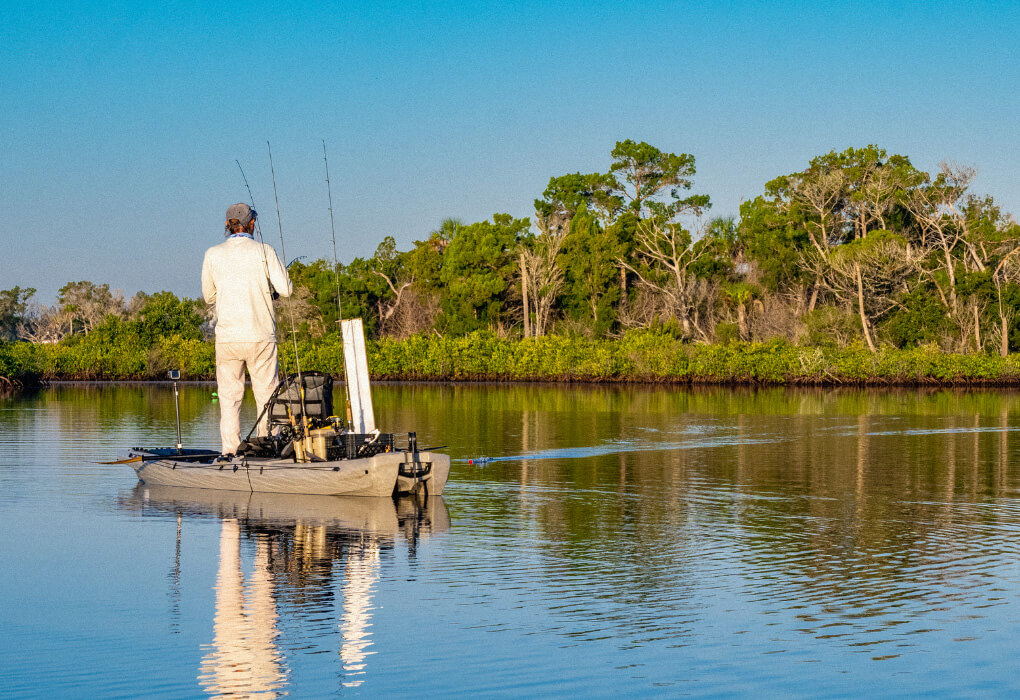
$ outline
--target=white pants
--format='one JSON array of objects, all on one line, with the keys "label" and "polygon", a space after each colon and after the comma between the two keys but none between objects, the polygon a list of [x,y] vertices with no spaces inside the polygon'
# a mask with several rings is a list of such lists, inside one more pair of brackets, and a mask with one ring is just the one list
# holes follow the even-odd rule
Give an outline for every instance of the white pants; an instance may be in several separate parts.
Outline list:
[{"label": "white pants", "polygon": [[[217,390],[221,413],[220,428],[223,454],[231,454],[235,452],[241,440],[240,411],[245,389],[245,366],[250,376],[258,411],[262,410],[278,384],[277,347],[275,341],[245,343],[216,343],[216,368]],[[268,414],[258,424],[258,436],[268,435]]]}]

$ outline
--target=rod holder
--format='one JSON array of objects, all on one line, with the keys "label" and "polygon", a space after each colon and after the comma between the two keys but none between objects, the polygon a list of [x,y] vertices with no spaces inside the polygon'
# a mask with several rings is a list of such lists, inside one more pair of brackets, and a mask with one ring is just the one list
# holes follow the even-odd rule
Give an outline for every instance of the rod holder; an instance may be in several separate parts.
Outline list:
[{"label": "rod holder", "polygon": [[183,453],[182,444],[180,418],[178,381],[180,378],[180,371],[175,369],[168,372],[168,378],[173,381],[174,391],[175,408],[177,439],[176,447],[178,455]]}]

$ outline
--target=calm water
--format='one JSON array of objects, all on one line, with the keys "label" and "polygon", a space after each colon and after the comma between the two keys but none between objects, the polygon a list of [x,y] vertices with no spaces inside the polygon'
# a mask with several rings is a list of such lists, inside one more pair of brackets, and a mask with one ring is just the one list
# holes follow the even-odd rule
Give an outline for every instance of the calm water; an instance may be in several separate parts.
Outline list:
[{"label": "calm water", "polygon": [[[0,402],[0,694],[6,697],[401,696],[717,696],[1004,695],[1020,688],[1014,665],[1020,651],[1020,395],[1000,392],[716,390],[518,386],[377,386],[375,396],[379,424],[395,430],[417,429],[421,445],[445,445],[456,460],[446,497],[421,505],[413,501],[255,495],[139,487],[129,466],[96,465],[128,446],[174,443],[172,390],[165,385],[57,386],[30,397]],[[208,385],[181,388],[185,445],[215,446],[217,411]],[[484,455],[494,461],[470,467],[465,459]]]}]

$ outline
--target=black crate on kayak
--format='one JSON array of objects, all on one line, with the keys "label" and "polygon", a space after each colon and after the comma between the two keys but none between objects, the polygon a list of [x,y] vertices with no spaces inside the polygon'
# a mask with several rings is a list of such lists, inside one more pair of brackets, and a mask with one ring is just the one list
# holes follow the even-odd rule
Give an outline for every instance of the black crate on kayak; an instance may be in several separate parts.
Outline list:
[{"label": "black crate on kayak", "polygon": [[347,433],[340,438],[343,443],[346,459],[352,459],[369,457],[394,450],[394,438],[393,434],[382,433],[377,436],[370,434]]}]

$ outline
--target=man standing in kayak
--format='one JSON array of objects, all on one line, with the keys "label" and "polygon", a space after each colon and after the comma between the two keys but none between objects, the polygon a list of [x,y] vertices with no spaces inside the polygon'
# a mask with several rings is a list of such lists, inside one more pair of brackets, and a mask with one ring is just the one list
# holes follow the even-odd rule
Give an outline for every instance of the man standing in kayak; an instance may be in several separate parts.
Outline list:
[{"label": "man standing in kayak", "polygon": [[[205,301],[214,307],[216,376],[221,415],[220,430],[223,454],[232,456],[240,443],[240,410],[245,390],[245,366],[250,376],[258,411],[262,410],[278,383],[278,366],[275,321],[273,304],[274,294],[290,296],[292,287],[285,267],[271,246],[253,240],[257,212],[246,204],[239,203],[227,208],[225,229],[226,241],[207,250],[202,268],[202,290]],[[258,436],[268,434],[268,415],[258,424]]]}]

